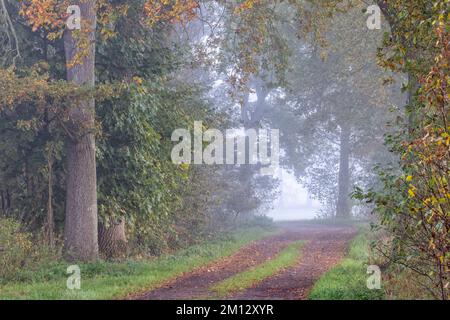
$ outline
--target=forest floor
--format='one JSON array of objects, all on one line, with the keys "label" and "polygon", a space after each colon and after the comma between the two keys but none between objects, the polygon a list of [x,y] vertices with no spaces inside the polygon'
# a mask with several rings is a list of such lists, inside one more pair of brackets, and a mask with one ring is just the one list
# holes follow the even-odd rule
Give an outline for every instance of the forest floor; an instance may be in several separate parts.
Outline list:
[{"label": "forest floor", "polygon": [[285,299],[289,300],[306,299],[316,282],[326,273],[340,262],[347,254],[350,241],[358,234],[358,228],[350,225],[338,225],[316,224],[299,222],[282,222],[277,224],[281,231],[275,235],[259,240],[244,247],[232,255],[212,262],[204,266],[183,274],[151,291],[129,296],[128,299],[152,300],[157,299],[255,299]]}]

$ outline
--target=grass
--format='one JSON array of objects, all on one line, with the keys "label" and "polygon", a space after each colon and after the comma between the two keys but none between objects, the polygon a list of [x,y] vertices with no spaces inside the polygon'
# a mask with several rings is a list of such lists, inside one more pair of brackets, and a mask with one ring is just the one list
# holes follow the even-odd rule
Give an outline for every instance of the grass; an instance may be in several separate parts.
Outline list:
[{"label": "grass", "polygon": [[301,222],[302,224],[309,225],[319,225],[342,226],[351,226],[360,227],[364,225],[367,225],[369,221],[367,220],[358,219],[350,218],[314,218],[315,219],[292,220],[294,221],[291,220],[277,221],[281,223],[297,222],[295,223]]},{"label": "grass", "polygon": [[304,245],[304,241],[299,241],[291,244],[279,253],[276,257],[261,264],[224,280],[213,286],[209,289],[217,295],[215,298],[223,298],[229,295],[229,294],[239,292],[251,287],[257,283],[277,273],[283,269],[293,265],[297,262],[301,255],[300,249]]},{"label": "grass", "polygon": [[111,299],[123,297],[134,293],[152,289],[164,282],[176,277],[184,272],[188,272],[212,261],[232,254],[248,243],[275,233],[274,229],[248,228],[238,231],[228,238],[190,247],[171,255],[165,256],[149,261],[129,261],[120,263],[106,262],[101,262],[79,265],[81,270],[81,290],[68,290],[66,285],[67,277],[66,270],[70,263],[57,262],[51,263],[38,270],[25,270],[18,272],[19,276],[17,281],[0,285],[0,299],[42,299],[46,300],[69,299]]},{"label": "grass", "polygon": [[369,290],[366,285],[368,277],[371,275],[367,273],[369,246],[369,236],[367,228],[360,228],[360,232],[356,238],[352,240],[347,257],[340,263],[322,276],[313,288],[309,295],[309,299],[316,300],[378,300],[384,298],[384,290]]}]

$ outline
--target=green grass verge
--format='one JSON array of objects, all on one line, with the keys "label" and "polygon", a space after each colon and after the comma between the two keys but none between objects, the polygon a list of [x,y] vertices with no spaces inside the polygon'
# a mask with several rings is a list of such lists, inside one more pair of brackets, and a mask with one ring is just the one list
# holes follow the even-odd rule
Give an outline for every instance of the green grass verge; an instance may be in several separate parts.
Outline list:
[{"label": "green grass verge", "polygon": [[129,261],[120,263],[106,262],[101,262],[79,265],[81,270],[81,290],[68,290],[66,285],[67,277],[66,271],[69,263],[58,262],[52,263],[38,270],[23,270],[19,272],[19,280],[11,283],[0,285],[0,299],[43,299],[47,300],[64,299],[110,299],[124,297],[133,293],[154,288],[163,282],[171,279],[184,272],[188,272],[212,261],[232,254],[248,243],[276,233],[275,229],[248,228],[236,232],[228,238],[190,247],[171,255],[161,257],[151,261]]},{"label": "green grass verge", "polygon": [[283,224],[284,223],[289,223],[291,222],[296,223],[300,223],[306,225],[319,225],[342,226],[347,226],[362,227],[367,225],[368,224],[368,220],[353,219],[345,218],[313,218],[315,219],[293,220],[280,220],[276,222]]},{"label": "green grass verge", "polygon": [[285,268],[293,265],[297,262],[301,255],[301,248],[304,244],[304,241],[298,241],[289,245],[274,258],[270,260],[224,280],[212,286],[210,290],[216,294],[215,299],[223,298],[232,293],[239,292],[251,287],[257,283],[275,274]]},{"label": "green grass verge", "polygon": [[357,237],[351,241],[348,255],[343,261],[322,276],[314,286],[309,295],[309,299],[316,300],[378,300],[384,298],[384,290],[369,290],[366,285],[369,274],[367,274],[368,258],[368,254],[370,246],[369,236],[367,228],[361,228]]}]

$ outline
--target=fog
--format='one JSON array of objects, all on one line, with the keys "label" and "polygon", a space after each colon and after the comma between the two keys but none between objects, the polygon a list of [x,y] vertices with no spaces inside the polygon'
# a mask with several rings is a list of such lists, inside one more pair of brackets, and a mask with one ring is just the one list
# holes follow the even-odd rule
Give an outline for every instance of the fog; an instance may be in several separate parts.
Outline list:
[{"label": "fog", "polygon": [[321,206],[319,201],[311,199],[306,189],[300,185],[293,174],[286,170],[281,170],[280,178],[281,182],[279,190],[280,194],[278,198],[273,203],[273,208],[266,215],[276,221],[297,220],[307,220],[316,218]]}]

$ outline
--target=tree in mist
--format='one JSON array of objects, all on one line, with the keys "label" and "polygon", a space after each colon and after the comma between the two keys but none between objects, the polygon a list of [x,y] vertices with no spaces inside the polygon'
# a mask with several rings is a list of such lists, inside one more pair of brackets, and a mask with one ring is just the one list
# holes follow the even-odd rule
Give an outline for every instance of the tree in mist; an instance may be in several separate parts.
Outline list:
[{"label": "tree in mist", "polygon": [[[350,194],[358,176],[363,171],[370,171],[380,157],[378,153],[387,154],[382,144],[387,123],[394,118],[390,111],[390,107],[397,103],[401,103],[400,96],[391,94],[395,91],[395,86],[383,86],[383,81],[391,75],[382,72],[375,63],[374,59],[381,34],[367,32],[364,16],[358,15],[360,8],[336,16],[332,21],[334,26],[323,35],[326,45],[321,47],[303,39],[294,41],[297,51],[291,58],[293,67],[288,79],[289,86],[285,94],[275,100],[274,104],[282,104],[281,111],[288,114],[280,119],[278,110],[274,111],[272,117],[279,126],[284,127],[283,138],[287,165],[296,169],[297,175],[309,188],[311,193],[322,200],[332,215],[343,218],[349,217],[351,213],[351,205]],[[397,83],[398,91],[401,84]]]}]

